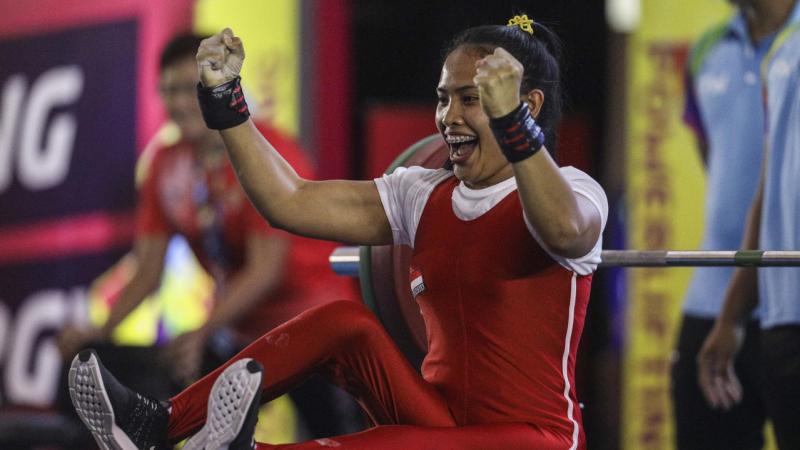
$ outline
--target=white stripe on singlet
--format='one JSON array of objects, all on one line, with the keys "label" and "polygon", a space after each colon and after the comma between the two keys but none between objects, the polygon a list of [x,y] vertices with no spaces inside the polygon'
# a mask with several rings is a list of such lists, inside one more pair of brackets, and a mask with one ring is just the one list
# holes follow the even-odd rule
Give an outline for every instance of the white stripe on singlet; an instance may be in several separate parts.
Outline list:
[{"label": "white stripe on singlet", "polygon": [[571,287],[569,312],[564,351],[562,358],[562,372],[565,384],[564,392],[564,396],[567,402],[567,417],[573,423],[572,444],[569,450],[574,450],[578,447],[579,430],[579,426],[574,417],[574,405],[569,395],[571,387],[568,374],[568,365],[574,321],[575,308],[576,302],[576,280],[577,274],[573,272],[571,280]]}]

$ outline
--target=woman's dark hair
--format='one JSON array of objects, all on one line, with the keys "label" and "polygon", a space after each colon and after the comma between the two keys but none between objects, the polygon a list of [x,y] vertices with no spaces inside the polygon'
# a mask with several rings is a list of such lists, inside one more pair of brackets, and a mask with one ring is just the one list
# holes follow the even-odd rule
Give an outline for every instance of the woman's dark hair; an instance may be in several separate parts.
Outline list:
[{"label": "woman's dark hair", "polygon": [[563,100],[563,96],[560,78],[560,61],[562,54],[562,43],[553,32],[540,23],[533,23],[533,34],[523,31],[519,26],[489,25],[470,28],[460,33],[444,48],[443,58],[447,57],[450,53],[459,48],[476,53],[482,57],[492,53],[498,47],[502,47],[514,56],[524,67],[521,89],[524,94],[534,89],[542,90],[545,99],[536,121],[545,134],[545,144],[549,152],[554,155],[556,146],[556,128],[561,117]]},{"label": "woman's dark hair", "polygon": [[161,54],[159,64],[159,70],[162,71],[179,60],[189,56],[194,57],[196,54],[202,40],[208,37],[191,33],[182,33],[173,37],[164,47]]}]

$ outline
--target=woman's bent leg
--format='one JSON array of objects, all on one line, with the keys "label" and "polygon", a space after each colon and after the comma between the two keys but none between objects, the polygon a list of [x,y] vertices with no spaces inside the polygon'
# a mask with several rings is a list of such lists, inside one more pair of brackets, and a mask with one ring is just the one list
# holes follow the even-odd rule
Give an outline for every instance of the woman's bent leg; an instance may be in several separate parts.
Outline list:
[{"label": "woman's bent leg", "polygon": [[225,364],[172,398],[169,434],[170,440],[181,439],[201,427],[205,420],[208,397],[213,383],[222,371],[235,360],[250,357],[263,365],[262,401],[268,401],[284,393],[313,373],[319,373],[354,396],[375,424],[404,424],[443,427],[455,425],[453,419],[441,395],[413,369],[371,312],[362,305],[351,301],[337,301],[305,312],[261,337]]}]

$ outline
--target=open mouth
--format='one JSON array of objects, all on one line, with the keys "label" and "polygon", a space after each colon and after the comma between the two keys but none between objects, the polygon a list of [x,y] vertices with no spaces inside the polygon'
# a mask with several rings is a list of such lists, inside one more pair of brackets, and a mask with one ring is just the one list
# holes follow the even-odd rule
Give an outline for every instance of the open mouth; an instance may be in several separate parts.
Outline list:
[{"label": "open mouth", "polygon": [[476,136],[458,135],[449,135],[444,136],[449,148],[449,155],[450,159],[453,164],[462,164],[467,161],[470,156],[477,146],[478,140]]}]

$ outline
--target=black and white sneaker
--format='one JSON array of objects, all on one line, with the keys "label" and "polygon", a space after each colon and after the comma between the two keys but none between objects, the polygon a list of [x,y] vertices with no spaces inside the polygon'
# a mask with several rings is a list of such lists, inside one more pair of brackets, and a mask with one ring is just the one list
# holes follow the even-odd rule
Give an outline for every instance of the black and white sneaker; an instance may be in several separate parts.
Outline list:
[{"label": "black and white sneaker", "polygon": [[209,396],[206,424],[184,444],[183,450],[255,450],[254,433],[259,411],[263,368],[257,361],[247,358],[235,362],[223,371],[215,382]]},{"label": "black and white sneaker", "polygon": [[73,359],[69,373],[69,391],[72,402],[80,418],[89,429],[101,450],[152,450],[171,449],[167,442],[168,411],[166,407],[158,401],[141,395],[122,385],[101,363],[93,350],[83,350]]}]

